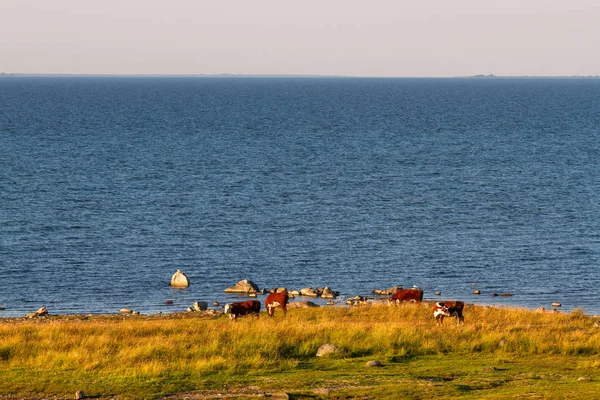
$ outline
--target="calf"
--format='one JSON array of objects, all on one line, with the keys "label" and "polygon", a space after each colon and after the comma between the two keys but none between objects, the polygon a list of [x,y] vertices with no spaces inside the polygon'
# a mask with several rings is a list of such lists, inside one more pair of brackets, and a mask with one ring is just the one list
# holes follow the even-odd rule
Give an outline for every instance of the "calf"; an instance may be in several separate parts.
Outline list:
[{"label": "calf", "polygon": [[224,307],[224,312],[230,316],[230,319],[236,320],[238,316],[253,314],[259,315],[260,310],[261,306],[260,302],[256,300],[250,300],[243,302],[237,302],[226,304]]},{"label": "calf", "polygon": [[437,326],[442,326],[444,317],[452,317],[452,316],[457,318],[457,324],[464,324],[464,315],[463,317],[464,302],[460,301],[446,301],[444,302],[435,302],[433,309],[433,314],[437,321]]},{"label": "calf", "polygon": [[388,300],[388,304],[397,304],[401,302],[421,302],[423,298],[423,290],[419,288],[413,288],[409,289],[401,289],[392,294],[392,296]]},{"label": "calf", "polygon": [[282,310],[285,317],[287,310],[286,306],[288,302],[289,297],[287,291],[284,292],[272,293],[267,296],[265,300],[265,307],[267,310],[269,316],[273,318],[275,309],[280,306]]}]

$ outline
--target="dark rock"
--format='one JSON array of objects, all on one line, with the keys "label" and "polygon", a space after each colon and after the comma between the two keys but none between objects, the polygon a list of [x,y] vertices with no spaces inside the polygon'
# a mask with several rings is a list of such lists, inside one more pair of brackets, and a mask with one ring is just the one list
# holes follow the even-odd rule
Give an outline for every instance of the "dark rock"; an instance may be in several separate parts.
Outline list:
[{"label": "dark rock", "polygon": [[204,301],[197,301],[192,304],[195,311],[206,311],[208,307],[208,303]]}]

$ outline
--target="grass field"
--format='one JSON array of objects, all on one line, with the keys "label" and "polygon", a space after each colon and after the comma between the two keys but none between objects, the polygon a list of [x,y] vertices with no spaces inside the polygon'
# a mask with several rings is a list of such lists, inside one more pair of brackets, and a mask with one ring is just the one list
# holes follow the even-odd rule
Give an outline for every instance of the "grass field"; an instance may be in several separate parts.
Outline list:
[{"label": "grass field", "polygon": [[[290,310],[285,318],[277,310],[275,318],[244,317],[235,322],[225,318],[192,313],[157,316],[56,316],[31,319],[0,319],[0,398],[73,398],[77,390],[83,390],[88,398],[153,399],[168,397],[175,399],[226,398],[282,398],[307,399],[340,399],[344,398],[403,399],[455,398],[476,399],[589,399],[600,398],[600,329],[594,326],[598,319],[576,310],[568,314],[550,312],[538,313],[529,310],[466,306],[464,326],[457,326],[453,319],[447,319],[443,327],[436,326],[428,303],[397,306],[329,307]],[[315,357],[318,348],[327,342],[341,348],[341,353],[327,357]],[[379,360],[384,367],[366,367],[369,360]]]}]

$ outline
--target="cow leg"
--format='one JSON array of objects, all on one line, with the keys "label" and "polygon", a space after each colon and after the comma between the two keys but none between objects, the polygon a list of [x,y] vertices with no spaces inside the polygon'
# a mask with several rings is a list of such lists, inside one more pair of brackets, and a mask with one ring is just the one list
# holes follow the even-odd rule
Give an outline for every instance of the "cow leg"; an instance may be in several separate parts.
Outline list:
[{"label": "cow leg", "polygon": [[461,311],[460,310],[453,312],[453,316],[456,318],[457,324],[458,325],[464,324],[464,318]]},{"label": "cow leg", "polygon": [[285,316],[287,312],[287,308],[286,305],[282,305],[282,308],[281,306],[284,316]]}]

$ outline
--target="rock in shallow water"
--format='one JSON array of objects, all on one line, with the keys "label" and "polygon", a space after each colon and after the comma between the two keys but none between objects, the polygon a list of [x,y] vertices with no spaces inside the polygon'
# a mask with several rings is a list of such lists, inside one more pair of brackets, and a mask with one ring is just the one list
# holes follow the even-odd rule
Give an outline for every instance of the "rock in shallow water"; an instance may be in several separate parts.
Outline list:
[{"label": "rock in shallow water", "polygon": [[189,286],[189,280],[187,276],[180,270],[177,270],[173,275],[171,279],[171,286],[177,288],[185,288]]},{"label": "rock in shallow water", "polygon": [[253,282],[249,280],[245,279],[240,281],[236,284],[237,285],[231,287],[224,290],[227,293],[258,293],[259,291],[258,286]]},{"label": "rock in shallow water", "polygon": [[195,311],[206,311],[208,307],[208,303],[204,301],[197,301],[193,303],[193,307]]}]

